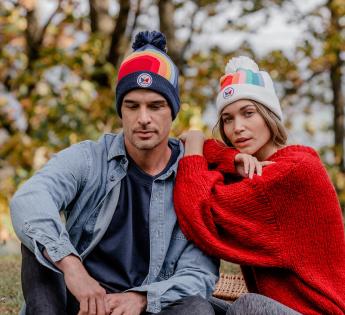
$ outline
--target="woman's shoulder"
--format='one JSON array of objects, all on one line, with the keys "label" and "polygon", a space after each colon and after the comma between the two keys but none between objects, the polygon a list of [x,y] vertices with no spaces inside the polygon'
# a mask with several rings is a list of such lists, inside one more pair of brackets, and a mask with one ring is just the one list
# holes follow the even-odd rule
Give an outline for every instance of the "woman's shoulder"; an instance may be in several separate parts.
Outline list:
[{"label": "woman's shoulder", "polygon": [[326,169],[323,164],[316,150],[311,147],[302,145],[289,145],[280,149],[269,158],[269,160],[275,161],[276,167],[277,169],[281,168],[284,169],[285,164],[289,169],[289,175],[290,179],[294,178],[296,180],[303,181],[312,181],[319,177],[324,177],[327,173]]},{"label": "woman's shoulder", "polygon": [[284,161],[284,160],[299,164],[303,163],[314,162],[321,162],[320,158],[316,150],[311,147],[302,145],[289,145],[280,149],[275,153],[268,158],[268,160],[279,161]]}]

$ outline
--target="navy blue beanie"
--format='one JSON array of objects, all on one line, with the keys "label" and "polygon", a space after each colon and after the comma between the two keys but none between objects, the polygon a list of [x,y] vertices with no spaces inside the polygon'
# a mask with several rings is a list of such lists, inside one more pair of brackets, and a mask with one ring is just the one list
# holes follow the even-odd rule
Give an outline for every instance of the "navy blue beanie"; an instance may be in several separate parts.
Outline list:
[{"label": "navy blue beanie", "polygon": [[148,89],[156,92],[160,94],[167,100],[172,112],[172,117],[174,120],[180,108],[178,81],[179,74],[177,67],[166,53],[165,49],[166,43],[166,38],[162,33],[154,31],[147,31],[138,33],[132,46],[134,52],[124,59],[119,69],[116,91],[116,109],[121,118],[121,109],[122,101],[125,95],[132,90],[137,89]]}]

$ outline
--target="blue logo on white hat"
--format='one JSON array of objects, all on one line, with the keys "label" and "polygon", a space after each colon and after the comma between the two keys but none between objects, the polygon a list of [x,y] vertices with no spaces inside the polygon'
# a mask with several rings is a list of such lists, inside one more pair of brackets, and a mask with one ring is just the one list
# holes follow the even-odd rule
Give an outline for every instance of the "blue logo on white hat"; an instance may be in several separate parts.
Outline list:
[{"label": "blue logo on white hat", "polygon": [[150,75],[146,73],[143,73],[139,75],[137,79],[137,84],[140,86],[145,88],[151,86],[152,82],[152,78],[151,75]]},{"label": "blue logo on white hat", "polygon": [[224,89],[223,94],[223,98],[226,99],[230,97],[234,94],[234,89],[232,87],[228,87]]}]

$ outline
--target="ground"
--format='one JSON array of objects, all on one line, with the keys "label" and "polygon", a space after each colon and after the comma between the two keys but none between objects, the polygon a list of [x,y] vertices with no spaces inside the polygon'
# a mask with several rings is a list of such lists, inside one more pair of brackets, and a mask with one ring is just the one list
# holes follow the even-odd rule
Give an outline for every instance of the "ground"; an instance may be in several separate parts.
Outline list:
[{"label": "ground", "polygon": [[10,315],[19,314],[20,306],[22,302],[22,295],[20,287],[20,257],[17,255],[13,255],[9,256],[1,256],[0,259],[0,315]]},{"label": "ground", "polygon": [[[11,255],[1,256],[0,254],[0,315],[11,315],[18,314],[23,300],[21,291],[20,278],[20,255]],[[222,261],[221,271],[229,273],[235,273],[239,272],[238,266],[223,262]]]}]

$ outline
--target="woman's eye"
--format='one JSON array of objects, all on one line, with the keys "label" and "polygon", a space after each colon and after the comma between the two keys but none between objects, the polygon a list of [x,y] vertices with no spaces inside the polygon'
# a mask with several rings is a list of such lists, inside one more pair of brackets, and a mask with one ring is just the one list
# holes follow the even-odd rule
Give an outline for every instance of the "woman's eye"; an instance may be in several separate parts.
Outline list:
[{"label": "woman's eye", "polygon": [[245,116],[248,117],[252,116],[253,113],[254,115],[254,112],[252,111],[248,112],[245,112]]},{"label": "woman's eye", "polygon": [[223,118],[223,123],[227,124],[228,123],[232,122],[233,119],[228,117],[227,118]]}]

